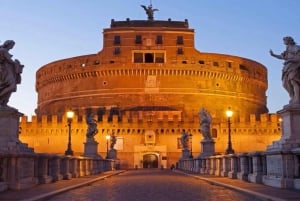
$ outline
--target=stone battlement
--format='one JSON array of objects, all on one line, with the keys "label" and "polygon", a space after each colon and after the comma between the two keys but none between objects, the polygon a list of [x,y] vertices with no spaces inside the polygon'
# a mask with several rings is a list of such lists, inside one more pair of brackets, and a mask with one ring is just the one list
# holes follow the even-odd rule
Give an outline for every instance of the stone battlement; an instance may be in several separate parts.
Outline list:
[{"label": "stone battlement", "polygon": [[[130,115],[126,114],[122,116],[118,115],[112,115],[110,116],[106,114],[99,116],[95,116],[95,119],[98,119],[98,122],[108,123],[109,122],[113,123],[124,122],[122,123],[128,122],[133,123],[137,122],[141,123],[146,122],[168,122],[166,123],[175,122],[185,121],[192,122],[199,122],[199,116],[197,115],[190,117],[186,120],[182,120],[180,114],[166,114],[158,112],[158,115],[144,115],[141,113],[137,115]],[[267,114],[262,114],[258,116],[254,114],[252,114],[245,116],[241,116],[237,119],[238,118],[233,118],[232,122],[241,123],[259,123],[257,122],[264,123],[279,123],[279,119],[280,119],[279,115],[272,113],[265,113]],[[63,116],[61,119],[58,115],[54,115],[50,116],[43,115],[40,119],[36,116],[31,116],[31,122],[27,116],[21,116],[21,124],[27,123],[26,124],[30,123],[34,124],[37,123],[46,124],[50,124],[67,123],[67,117]],[[85,123],[85,119],[86,119],[85,115],[79,116],[75,115],[72,120],[73,123]],[[226,121],[226,117],[224,115],[224,121]]]}]

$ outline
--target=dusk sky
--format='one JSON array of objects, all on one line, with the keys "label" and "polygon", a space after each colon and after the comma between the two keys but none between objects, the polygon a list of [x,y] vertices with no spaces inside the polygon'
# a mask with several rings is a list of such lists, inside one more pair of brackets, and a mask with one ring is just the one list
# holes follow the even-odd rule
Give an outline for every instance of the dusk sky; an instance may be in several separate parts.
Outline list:
[{"label": "dusk sky", "polygon": [[[111,18],[120,21],[128,19],[135,20],[146,20],[147,16],[141,5],[149,5],[151,0],[59,0],[0,0],[0,44],[9,39],[16,41],[15,47],[10,51],[14,59],[19,59],[24,66],[22,77],[22,81],[17,90],[12,96],[8,104],[28,116],[35,115],[34,111],[37,105],[37,94],[35,90],[35,72],[44,65],[57,60],[78,56],[97,53],[102,49],[103,41],[102,30],[110,27]],[[292,36],[300,45],[300,0],[294,0],[190,0],[183,1],[175,0],[152,0],[152,7],[160,10],[154,13],[154,18],[158,20],[166,20],[170,18],[175,21],[181,21],[188,19],[190,28],[195,29],[195,48],[202,52],[220,53],[238,56],[254,60],[264,65],[268,70],[267,106],[270,113],[275,113],[289,102],[288,93],[282,88],[281,77],[282,61],[270,56],[269,52],[270,48],[277,54],[283,52],[285,48],[282,40],[283,36]]]}]

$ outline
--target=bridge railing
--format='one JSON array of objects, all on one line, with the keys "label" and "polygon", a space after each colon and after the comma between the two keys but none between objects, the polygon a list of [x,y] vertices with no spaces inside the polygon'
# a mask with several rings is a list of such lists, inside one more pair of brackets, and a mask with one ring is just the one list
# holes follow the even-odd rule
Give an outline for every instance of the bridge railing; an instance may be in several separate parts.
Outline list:
[{"label": "bridge railing", "polygon": [[213,175],[227,177],[234,179],[238,179],[255,183],[263,183],[263,176],[267,174],[266,159],[265,155],[261,152],[252,152],[250,153],[245,153],[225,155],[218,155],[200,158],[192,159],[181,159],[178,163],[178,169],[192,173]]},{"label": "bridge railing", "polygon": [[192,159],[180,159],[177,166],[180,170],[196,174],[204,174],[227,177],[229,178],[241,180],[254,183],[258,183],[274,187],[294,189],[300,189],[300,149],[295,149],[295,151],[254,152],[224,155],[217,155]]},{"label": "bridge railing", "polygon": [[108,160],[100,158],[94,158],[79,156],[69,156],[50,154],[36,154],[0,154],[0,192],[10,189],[14,190],[18,190],[32,187],[39,184],[55,182],[64,179],[69,179],[91,175],[98,174],[105,171],[113,170],[118,167],[118,160]]}]

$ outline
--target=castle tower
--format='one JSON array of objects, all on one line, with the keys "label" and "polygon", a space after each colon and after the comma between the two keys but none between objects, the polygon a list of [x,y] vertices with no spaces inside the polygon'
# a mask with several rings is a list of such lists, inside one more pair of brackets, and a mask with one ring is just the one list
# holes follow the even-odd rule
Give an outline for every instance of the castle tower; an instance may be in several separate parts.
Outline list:
[{"label": "castle tower", "polygon": [[[131,167],[137,165],[142,167],[162,165],[166,166],[180,158],[181,150],[177,142],[183,129],[193,134],[193,148],[193,152],[200,151],[199,119],[197,113],[200,108],[206,108],[212,116],[213,122],[212,129],[216,144],[216,152],[220,151],[226,143],[226,120],[225,111],[229,106],[234,112],[232,119],[234,123],[233,136],[234,143],[248,138],[235,138],[235,134],[254,133],[260,131],[259,125],[270,130],[261,130],[263,135],[269,132],[278,135],[278,124],[272,119],[272,126],[267,123],[255,124],[256,129],[250,129],[256,121],[260,121],[260,117],[268,112],[266,105],[267,75],[267,70],[265,66],[253,60],[232,55],[202,52],[195,48],[195,32],[189,25],[188,20],[176,21],[171,19],[159,20],[148,16],[148,20],[132,20],[128,18],[123,21],[111,20],[110,27],[103,30],[103,49],[96,53],[58,60],[43,66],[36,72],[36,90],[38,94],[38,104],[36,110],[37,117],[35,127],[42,121],[47,123],[52,132],[63,134],[64,130],[56,126],[63,122],[64,116],[67,110],[72,109],[76,113],[78,124],[76,129],[78,144],[82,144],[81,131],[85,129],[84,119],[85,111],[89,109],[96,115],[100,130],[99,138],[103,135],[115,132],[117,136],[122,136],[122,150],[118,152],[118,158],[129,161]],[[265,143],[270,142],[275,139],[260,138],[254,137]],[[98,139],[101,152],[105,152],[103,146],[104,140]],[[56,123],[51,125],[53,115]],[[245,148],[241,142],[240,147]],[[153,161],[148,163],[144,161]]]}]

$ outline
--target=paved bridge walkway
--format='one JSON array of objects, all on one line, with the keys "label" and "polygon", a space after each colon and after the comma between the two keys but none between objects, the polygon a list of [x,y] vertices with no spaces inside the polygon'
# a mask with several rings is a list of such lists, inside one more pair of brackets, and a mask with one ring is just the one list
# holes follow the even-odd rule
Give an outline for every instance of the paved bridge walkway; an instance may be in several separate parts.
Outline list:
[{"label": "paved bridge walkway", "polygon": [[251,201],[268,200],[281,201],[285,200],[296,201],[300,201],[300,191],[285,190],[246,182],[222,177],[188,174],[178,171],[151,169],[144,169],[142,170],[118,171],[109,171],[98,175],[94,175],[68,180],[63,180],[58,182],[47,184],[43,184],[30,189],[18,191],[9,191],[0,193],[0,201],[47,201],[96,201],[100,200],[107,201],[132,201],[136,200],[143,201],[149,200],[164,201],[201,201],[207,200],[212,201],[229,201],[233,200],[244,201]]}]

